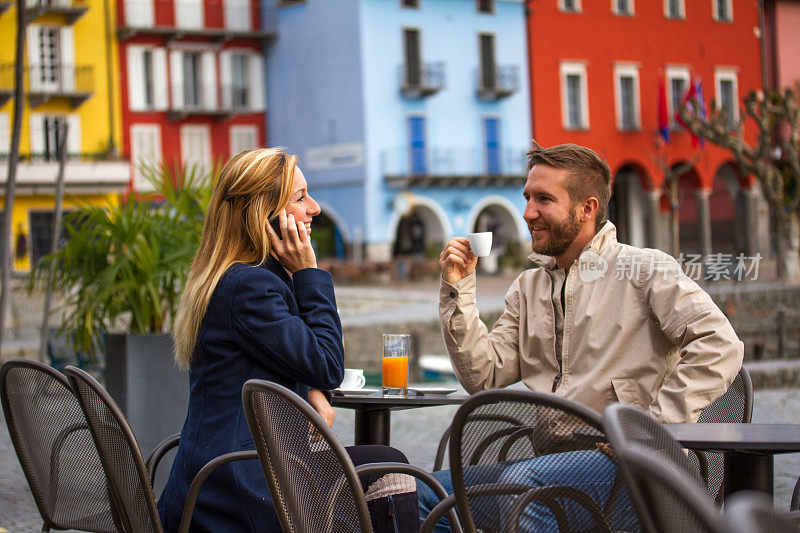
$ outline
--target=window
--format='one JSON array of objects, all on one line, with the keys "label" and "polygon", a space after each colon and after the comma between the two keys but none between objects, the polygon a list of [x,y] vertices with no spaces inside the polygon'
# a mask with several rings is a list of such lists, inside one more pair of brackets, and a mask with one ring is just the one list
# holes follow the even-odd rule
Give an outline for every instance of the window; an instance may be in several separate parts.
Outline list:
[{"label": "window", "polygon": [[[50,253],[55,219],[55,213],[52,211],[29,211],[30,245],[30,256],[31,264],[35,264],[42,257]],[[64,221],[69,211],[62,213],[62,218],[60,236],[57,246],[61,248],[65,245],[69,237],[69,232],[65,226]]]},{"label": "window", "polygon": [[611,0],[612,4],[612,12],[617,15],[626,16],[632,16],[634,13],[634,0]]},{"label": "window", "polygon": [[422,65],[421,61],[420,38],[420,31],[416,29],[403,29],[404,46],[405,68],[405,85],[412,87],[419,87],[421,84],[421,71]]},{"label": "window", "polygon": [[225,24],[227,29],[241,31],[249,31],[252,29],[251,20],[251,11],[250,0],[224,0],[225,8]]},{"label": "window", "polygon": [[160,164],[162,160],[161,137],[161,133],[160,126],[156,124],[136,124],[131,126],[130,130],[131,148],[131,155],[133,170],[133,183],[134,189],[140,191],[153,189],[151,184],[143,177],[142,166],[150,166]]},{"label": "window", "polygon": [[247,110],[249,111],[260,110],[264,109],[263,57],[249,49],[229,49],[221,51],[219,55],[219,61],[221,72],[220,76],[222,93],[222,104],[225,109],[237,111]]},{"label": "window", "polygon": [[495,12],[494,0],[477,0],[477,9],[478,13],[482,13],[491,14]]},{"label": "window", "polygon": [[175,14],[175,23],[177,27],[188,29],[201,29],[203,26],[204,13],[202,0],[177,0],[174,2]]},{"label": "window", "polygon": [[412,116],[408,118],[409,130],[409,153],[411,174],[427,174],[427,161],[425,131],[425,117],[421,116]]},{"label": "window", "polygon": [[733,20],[733,16],[731,0],[712,0],[713,17],[715,21],[730,22]]},{"label": "window", "polygon": [[563,12],[568,12],[577,13],[581,12],[581,0],[559,0],[559,9]]},{"label": "window", "polygon": [[679,126],[676,121],[675,116],[679,110],[684,96],[689,87],[690,77],[688,68],[684,67],[667,67],[668,95],[667,94],[669,107],[668,112],[672,129],[677,129]]},{"label": "window", "polygon": [[484,119],[485,160],[487,174],[496,175],[501,173],[501,157],[500,134],[500,118],[489,117]]},{"label": "window", "polygon": [[685,19],[685,0],[664,0],[664,13],[666,18],[677,19]]},{"label": "window", "polygon": [[202,169],[210,169],[211,159],[210,128],[205,125],[185,125],[180,128],[182,159],[185,165],[190,166],[196,166]]},{"label": "window", "polygon": [[231,96],[233,109],[248,109],[250,106],[249,89],[250,85],[249,66],[250,60],[249,55],[242,53],[233,53],[231,56],[231,74],[232,92]]},{"label": "window", "polygon": [[723,68],[719,68],[715,70],[715,86],[716,96],[715,100],[717,109],[726,111],[727,120],[727,128],[734,129],[738,126],[739,114],[738,85],[738,76],[735,69]]},{"label": "window", "polygon": [[641,126],[639,79],[638,67],[635,65],[627,65],[621,64],[615,66],[615,80],[616,114],[617,128],[622,131],[632,131],[639,130]]},{"label": "window", "polygon": [[167,98],[166,93],[166,51],[162,48],[155,48],[147,46],[130,45],[126,48],[128,69],[127,73],[129,106],[132,111],[149,111],[166,109]]},{"label": "window", "polygon": [[153,26],[154,11],[153,6],[153,0],[125,0],[124,8],[125,12],[125,24],[130,27],[140,28]]},{"label": "window", "polygon": [[419,0],[400,0],[401,7],[410,8],[418,8],[420,7],[419,3]]},{"label": "window", "polygon": [[11,136],[9,114],[5,112],[0,112],[0,159],[8,156],[10,152]]},{"label": "window", "polygon": [[80,119],[78,115],[58,115],[35,113],[31,113],[29,118],[31,155],[49,161],[58,159],[58,145],[61,133],[61,126],[64,122],[68,126],[66,144],[67,154],[71,156],[81,154],[81,142]]},{"label": "window", "polygon": [[185,52],[183,55],[183,101],[186,108],[191,109],[200,107],[201,103],[201,54],[197,52]]},{"label": "window", "polygon": [[256,148],[259,146],[258,139],[257,126],[248,126],[240,125],[238,126],[231,126],[230,131],[230,155],[231,157],[245,150]]},{"label": "window", "polygon": [[572,130],[581,129],[588,129],[589,125],[588,114],[588,101],[586,75],[586,67],[584,63],[576,62],[563,62],[560,66],[561,88],[562,122],[564,128]]},{"label": "window", "polygon": [[479,34],[479,41],[480,65],[481,72],[480,77],[482,89],[494,89],[497,85],[497,70],[495,60],[495,39],[493,34]]}]

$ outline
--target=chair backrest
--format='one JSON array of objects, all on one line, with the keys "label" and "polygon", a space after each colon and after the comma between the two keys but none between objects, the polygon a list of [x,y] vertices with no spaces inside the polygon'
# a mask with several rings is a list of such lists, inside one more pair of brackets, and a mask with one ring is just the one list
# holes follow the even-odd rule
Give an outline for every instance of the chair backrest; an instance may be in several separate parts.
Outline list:
[{"label": "chair backrest", "polygon": [[[623,451],[634,448],[647,451],[660,462],[687,481],[683,485],[690,485],[703,503],[710,504],[710,499],[701,476],[685,453],[682,447],[659,422],[637,407],[626,404],[611,404],[606,409],[604,415],[604,427],[628,484],[630,495],[639,512],[643,527],[649,531],[676,531],[695,523],[693,517],[678,513],[683,503],[679,494],[673,494],[667,489],[652,489],[658,496],[663,492],[663,501],[647,499],[640,477],[636,477],[619,456]],[[666,510],[662,517],[661,508]]]},{"label": "chair backrest", "polygon": [[[529,480],[530,464],[526,461],[549,454],[553,470],[562,469],[561,461],[576,461],[576,456],[560,452],[583,450],[598,450],[607,444],[600,415],[583,406],[551,394],[517,390],[488,390],[472,395],[456,412],[451,427],[449,458],[456,502],[464,530],[487,529],[513,529],[524,525],[523,509],[534,501],[547,507],[560,528],[576,529],[570,521],[556,501],[560,499],[587,500],[572,487],[549,485],[543,501],[533,494],[538,487]],[[592,523],[582,523],[577,529],[592,529],[607,524],[602,501],[587,504],[603,516],[590,515],[582,518]],[[594,478],[595,472],[586,469],[587,478]]]},{"label": "chair backrest", "polygon": [[[743,366],[726,392],[702,411],[697,422],[712,423],[732,422],[739,423],[750,423],[752,418],[753,400],[753,387],[751,378],[748,371]],[[723,482],[724,462],[722,454],[713,452],[695,452],[704,456],[707,470],[707,482],[709,494],[716,495],[716,501],[721,504],[723,493]]]},{"label": "chair backrest", "polygon": [[0,399],[11,439],[46,529],[52,528],[102,532],[115,531],[103,469],[83,413],[65,377],[52,367],[37,362],[24,360],[10,360],[0,368]]},{"label": "chair backrest", "polygon": [[742,491],[733,495],[726,503],[724,518],[727,529],[730,533],[795,533],[800,530],[800,516],[796,513],[785,512],[775,509],[771,499],[763,493],[752,491]]},{"label": "chair backrest", "polygon": [[69,365],[65,371],[70,383],[78,398],[87,420],[104,469],[111,497],[112,510],[121,529],[127,533],[153,532],[161,533],[162,528],[153,492],[142,455],[133,433],[121,410],[110,396],[96,380],[86,372]]},{"label": "chair backrest", "polygon": [[652,533],[682,533],[688,531],[701,531],[711,533],[725,533],[721,518],[702,485],[698,485],[695,479],[687,475],[656,451],[633,443],[613,447],[620,465],[628,481],[630,492],[636,492],[645,505],[645,510],[640,509],[640,515],[646,511],[652,521]]},{"label": "chair backrest", "polygon": [[262,380],[248,380],[243,387],[242,396],[245,413],[278,516],[284,531],[309,531],[320,532],[359,531],[371,533],[372,528],[363,491],[353,464],[341,443],[328,425],[302,398],[283,386]]}]

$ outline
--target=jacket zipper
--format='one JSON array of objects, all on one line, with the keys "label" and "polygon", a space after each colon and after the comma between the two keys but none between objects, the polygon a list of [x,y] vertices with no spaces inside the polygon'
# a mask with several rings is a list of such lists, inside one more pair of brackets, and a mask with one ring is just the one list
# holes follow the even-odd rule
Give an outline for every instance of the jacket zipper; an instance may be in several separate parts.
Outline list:
[{"label": "jacket zipper", "polygon": [[390,512],[390,516],[395,533],[399,533],[399,528],[398,526],[395,505],[393,495],[387,495],[387,503],[389,504]]},{"label": "jacket zipper", "polygon": [[562,371],[560,368],[559,370],[553,381],[552,390],[553,394],[556,391],[560,381],[562,377]]}]

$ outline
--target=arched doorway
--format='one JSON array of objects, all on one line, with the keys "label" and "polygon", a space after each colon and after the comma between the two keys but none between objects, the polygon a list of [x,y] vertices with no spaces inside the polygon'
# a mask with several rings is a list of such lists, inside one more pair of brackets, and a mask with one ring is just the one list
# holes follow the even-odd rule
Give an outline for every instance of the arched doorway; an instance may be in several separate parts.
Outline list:
[{"label": "arched doorway", "polygon": [[720,167],[715,175],[712,191],[709,200],[709,207],[711,222],[712,246],[712,253],[725,253],[736,254],[747,249],[748,236],[751,230],[747,221],[747,202],[740,183],[739,174],[736,167],[729,162]]},{"label": "arched doorway", "polygon": [[444,227],[435,212],[425,205],[417,205],[405,216],[398,221],[393,250],[393,256],[401,255],[422,256],[432,253],[443,246],[445,237]]},{"label": "arched doorway", "polygon": [[326,213],[323,212],[314,217],[312,229],[311,238],[316,254],[317,259],[333,259],[344,260],[346,257],[346,245],[341,231],[335,223]]},{"label": "arched doorway", "polygon": [[[680,253],[693,255],[702,254],[701,239],[701,230],[699,218],[699,208],[697,196],[700,189],[700,180],[695,168],[691,168],[678,178],[678,217]],[[678,168],[677,164],[672,168]]]},{"label": "arched doorway", "polygon": [[647,202],[644,185],[647,181],[646,173],[642,168],[632,164],[626,164],[614,175],[612,192],[607,211],[607,217],[617,228],[617,241],[639,247],[644,247],[653,244],[647,242],[650,231],[650,226],[653,222],[648,215]]},{"label": "arched doorway", "polygon": [[489,204],[482,208],[475,218],[471,232],[492,232],[492,248],[490,256],[483,258],[478,264],[481,271],[487,274],[496,274],[499,269],[499,259],[508,252],[508,246],[518,241],[518,231],[514,216],[506,207],[498,204]]}]

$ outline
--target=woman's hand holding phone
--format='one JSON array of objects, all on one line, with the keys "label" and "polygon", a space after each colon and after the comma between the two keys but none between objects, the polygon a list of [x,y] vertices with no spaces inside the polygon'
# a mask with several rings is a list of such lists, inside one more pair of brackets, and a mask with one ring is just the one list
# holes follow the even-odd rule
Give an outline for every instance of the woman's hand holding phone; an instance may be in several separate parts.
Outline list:
[{"label": "woman's hand holding phone", "polygon": [[280,235],[275,231],[270,223],[266,223],[266,230],[274,255],[283,266],[292,273],[307,268],[317,268],[317,263],[315,253],[311,245],[310,239],[304,223],[295,221],[293,214],[287,215],[284,209],[278,215],[278,224],[280,231]]}]

